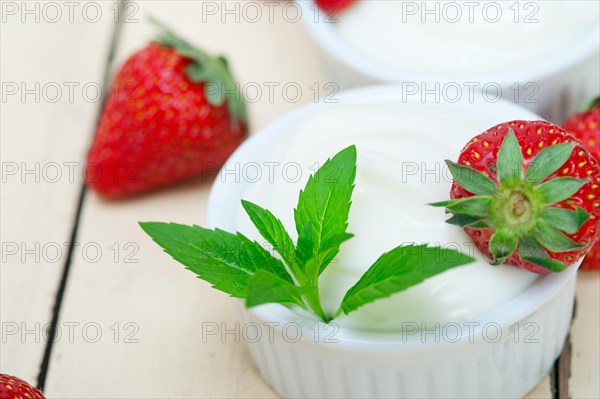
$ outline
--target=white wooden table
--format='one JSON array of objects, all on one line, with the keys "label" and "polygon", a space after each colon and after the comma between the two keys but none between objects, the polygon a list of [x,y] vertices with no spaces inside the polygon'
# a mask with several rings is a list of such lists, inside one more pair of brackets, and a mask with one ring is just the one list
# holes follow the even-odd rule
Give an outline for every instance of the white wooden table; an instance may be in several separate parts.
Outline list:
[{"label": "white wooden table", "polygon": [[[1,235],[2,251],[0,313],[1,325],[0,370],[42,385],[48,398],[277,397],[256,371],[242,342],[231,339],[201,339],[202,323],[213,322],[233,329],[237,320],[235,303],[168,259],[142,232],[136,221],[155,220],[202,224],[210,185],[199,182],[187,183],[146,196],[119,202],[106,202],[83,189],[82,178],[86,153],[101,106],[100,96],[110,82],[106,80],[131,52],[144,46],[154,33],[145,16],[156,16],[206,50],[227,55],[239,81],[262,88],[262,96],[249,106],[253,133],[287,111],[314,100],[316,83],[321,89],[326,82],[318,62],[316,48],[286,0],[265,3],[249,2],[149,1],[120,4],[116,1],[37,2],[2,1],[0,52],[2,89],[1,118]],[[578,309],[572,332],[573,352],[570,390],[574,398],[600,398],[599,374],[600,284],[599,274],[581,274],[578,279]],[[289,101],[279,89],[269,99],[268,83],[296,83],[303,91],[298,103]],[[529,394],[530,398],[552,398],[548,376]],[[55,317],[59,327],[53,343],[48,342],[48,325]],[[256,20],[256,8],[263,14]],[[119,19],[115,13],[124,6]]]}]

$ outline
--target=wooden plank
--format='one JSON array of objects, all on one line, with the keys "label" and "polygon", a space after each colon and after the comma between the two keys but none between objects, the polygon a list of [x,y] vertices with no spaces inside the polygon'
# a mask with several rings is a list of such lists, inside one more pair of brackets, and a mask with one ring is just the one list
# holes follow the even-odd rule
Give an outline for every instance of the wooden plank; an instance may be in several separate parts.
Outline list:
[{"label": "wooden plank", "polygon": [[535,388],[526,395],[525,399],[552,399],[551,388],[551,384],[550,377],[551,376],[547,375],[539,382]]},{"label": "wooden plank", "polygon": [[[96,242],[106,252],[96,264],[84,259],[81,253],[76,253],[61,315],[61,323],[79,323],[72,343],[65,339],[56,342],[45,392],[51,397],[81,398],[90,396],[111,398],[138,397],[276,397],[275,393],[261,380],[241,340],[232,335],[202,338],[202,329],[210,322],[234,331],[238,320],[236,301],[215,291],[171,260],[143,234],[136,222],[142,220],[159,220],[202,224],[209,187],[207,183],[195,181],[139,198],[114,203],[103,201],[91,193],[87,196],[81,220],[79,242]],[[279,18],[251,23],[241,18],[238,24],[231,15],[224,25],[219,15],[202,22],[202,2],[139,2],[140,14],[157,16],[189,39],[212,52],[225,53],[241,83],[266,88],[265,83],[274,82],[282,86],[290,82],[300,87],[303,93],[298,103],[313,101],[310,85],[323,82],[313,44],[300,23],[288,23]],[[283,99],[277,90],[271,100],[264,92],[259,100],[249,105],[254,131],[287,111],[297,107],[297,103]],[[149,24],[124,25],[116,65],[120,63],[133,51],[143,46],[154,34]],[[116,260],[110,248],[115,242],[121,250]],[[133,249],[140,249],[128,261],[124,257]],[[94,343],[97,329],[103,335]],[[282,2],[274,12],[281,15]]]},{"label": "wooden plank", "polygon": [[96,89],[101,84],[113,26],[113,17],[109,2],[89,4],[79,2],[47,4],[39,1],[15,2],[2,2],[2,22],[0,26],[0,71],[2,83],[1,120],[1,154],[2,176],[0,202],[2,261],[0,272],[0,317],[2,325],[2,340],[0,352],[0,369],[35,384],[46,344],[46,327],[50,321],[56,292],[68,250],[68,242],[78,200],[86,146],[94,125],[98,102]]},{"label": "wooden plank", "polygon": [[600,398],[600,309],[600,274],[596,272],[579,272],[577,283],[577,309],[571,333],[572,347],[572,359],[570,384],[571,398]]}]

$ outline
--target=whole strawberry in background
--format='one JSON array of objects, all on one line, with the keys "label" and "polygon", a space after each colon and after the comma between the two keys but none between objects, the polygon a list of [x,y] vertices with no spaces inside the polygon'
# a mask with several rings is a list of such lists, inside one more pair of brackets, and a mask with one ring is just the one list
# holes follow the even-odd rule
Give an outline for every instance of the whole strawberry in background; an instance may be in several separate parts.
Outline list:
[{"label": "whole strawberry in background", "polygon": [[[585,146],[599,163],[600,161],[600,97],[597,97],[592,103],[587,111],[579,113],[573,115],[565,121],[563,127]],[[583,270],[600,270],[600,239],[598,239],[584,259],[580,268]]]},{"label": "whole strawberry in background", "polygon": [[315,0],[315,2],[319,8],[323,11],[327,13],[335,13],[343,11],[347,9],[354,4],[358,0]]},{"label": "whole strawberry in background", "polygon": [[479,249],[495,264],[507,263],[540,274],[562,270],[584,256],[597,240],[600,232],[600,167],[595,159],[582,145],[563,129],[545,121],[512,121],[495,126],[469,141],[461,152],[457,163],[446,161],[454,179],[450,195],[452,200],[431,204],[444,207],[453,214],[446,222],[463,227]]},{"label": "whole strawberry in background", "polygon": [[0,374],[0,399],[45,399],[41,391],[33,387],[26,382],[16,377],[4,374]]},{"label": "whole strawberry in background", "polygon": [[86,178],[88,186],[106,198],[115,198],[140,193],[197,175],[214,174],[218,169],[247,136],[247,119],[244,101],[229,70],[227,62],[223,57],[211,57],[178,37],[163,26],[159,26],[162,31],[157,41],[132,55],[117,72],[101,116],[93,143],[89,152]]}]

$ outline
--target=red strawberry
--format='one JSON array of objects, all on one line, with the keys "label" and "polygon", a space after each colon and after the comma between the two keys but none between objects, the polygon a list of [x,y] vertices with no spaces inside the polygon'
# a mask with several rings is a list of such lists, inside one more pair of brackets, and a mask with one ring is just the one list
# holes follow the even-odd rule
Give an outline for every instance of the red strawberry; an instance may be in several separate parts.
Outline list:
[{"label": "red strawberry", "polygon": [[592,248],[585,257],[579,269],[590,271],[596,271],[600,270],[600,238],[597,239]]},{"label": "red strawberry", "polygon": [[98,126],[95,138],[88,155],[86,178],[88,185],[102,195],[111,198],[121,197],[145,191],[193,176],[214,173],[240,144],[247,135],[246,112],[244,102],[229,71],[226,60],[221,57],[211,57],[164,29],[158,41],[137,52],[126,61],[117,74]]},{"label": "red strawberry", "polygon": [[315,2],[320,9],[329,14],[343,11],[353,5],[357,0],[315,0]]},{"label": "red strawberry", "polygon": [[495,264],[507,263],[540,274],[562,270],[584,256],[597,239],[600,232],[600,166],[588,151],[570,135],[559,127],[545,121],[514,121],[498,125],[475,137],[463,148],[457,164],[447,160],[449,169],[455,179],[451,191],[451,200],[431,205],[445,207],[454,215],[446,222],[464,227],[479,249]]},{"label": "red strawberry", "polygon": [[[564,128],[583,144],[595,158],[600,163],[600,97],[598,97],[587,111],[573,115],[565,121]],[[581,269],[586,270],[600,270],[600,238],[588,253],[582,262]]]},{"label": "red strawberry", "polygon": [[0,374],[0,399],[45,399],[41,391],[33,387],[26,382],[16,377],[3,374]]},{"label": "red strawberry", "polygon": [[579,113],[573,115],[564,122],[564,128],[583,144],[597,160],[600,160],[600,97],[598,97],[592,104],[590,108],[586,111]]}]

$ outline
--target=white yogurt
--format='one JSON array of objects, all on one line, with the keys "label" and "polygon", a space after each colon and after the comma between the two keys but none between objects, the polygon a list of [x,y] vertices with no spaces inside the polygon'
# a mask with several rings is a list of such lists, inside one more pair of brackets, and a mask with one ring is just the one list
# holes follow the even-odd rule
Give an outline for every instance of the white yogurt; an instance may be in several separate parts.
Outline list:
[{"label": "white yogurt", "polygon": [[[451,247],[475,255],[477,262],[450,270],[393,296],[364,306],[350,315],[335,319],[338,324],[360,329],[384,331],[399,330],[411,323],[425,323],[428,327],[474,317],[503,303],[519,294],[536,279],[537,275],[509,266],[494,267],[488,264],[461,229],[445,223],[444,209],[430,207],[428,203],[448,198],[451,179],[444,166],[444,158],[455,158],[466,140],[481,131],[482,124],[474,114],[466,121],[463,115],[444,108],[436,109],[436,118],[431,118],[432,110],[405,104],[400,107],[380,105],[345,106],[329,107],[316,112],[302,122],[294,133],[277,143],[263,162],[280,162],[273,170],[281,171],[288,164],[286,180],[280,173],[267,173],[267,168],[263,168],[263,178],[248,187],[243,197],[273,211],[282,221],[288,231],[295,232],[292,209],[297,205],[298,194],[311,174],[316,170],[315,166],[349,145],[357,145],[357,174],[349,220],[349,231],[356,236],[343,244],[337,259],[321,276],[320,291],[325,311],[334,314],[344,294],[382,253],[404,243],[426,243]],[[236,222],[238,230],[259,242],[264,242],[241,208]],[[302,177],[296,182],[297,165],[301,165]]]},{"label": "white yogurt", "polygon": [[487,73],[504,70],[546,57],[552,58],[561,56],[560,50],[571,45],[597,25],[600,19],[600,1],[531,1],[527,0],[463,2],[459,1],[419,1],[359,0],[354,6],[337,17],[339,21],[335,27],[342,39],[352,47],[372,60],[413,73],[430,73],[460,75]]}]

